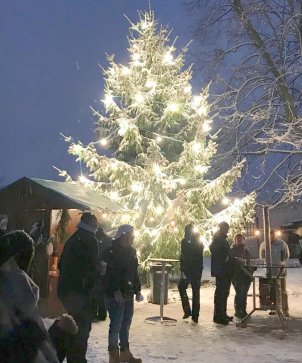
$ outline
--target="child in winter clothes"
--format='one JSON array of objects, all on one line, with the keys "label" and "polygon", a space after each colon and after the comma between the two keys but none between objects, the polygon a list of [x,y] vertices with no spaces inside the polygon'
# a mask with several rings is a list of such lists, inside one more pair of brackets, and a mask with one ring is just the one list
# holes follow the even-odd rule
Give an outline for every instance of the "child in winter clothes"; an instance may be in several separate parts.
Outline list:
[{"label": "child in winter clothes", "polygon": [[[247,296],[250,286],[252,279],[250,275],[242,268],[240,260],[241,259],[247,260],[247,266],[249,265],[250,255],[249,251],[245,244],[245,239],[244,235],[239,233],[235,236],[234,241],[231,247],[231,254],[235,259],[234,268],[234,272],[232,280],[232,283],[236,292],[234,300],[235,316],[240,319],[243,319],[247,314],[246,308],[247,304]],[[246,267],[250,273],[254,272],[248,267]]]}]

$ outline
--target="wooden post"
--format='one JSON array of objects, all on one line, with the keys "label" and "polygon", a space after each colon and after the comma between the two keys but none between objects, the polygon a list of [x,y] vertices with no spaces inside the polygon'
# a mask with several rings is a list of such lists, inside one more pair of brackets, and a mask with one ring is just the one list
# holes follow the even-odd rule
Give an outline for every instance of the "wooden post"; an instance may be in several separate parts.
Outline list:
[{"label": "wooden post", "polygon": [[270,230],[269,215],[268,209],[268,206],[264,206],[263,209],[263,217],[264,233],[265,247],[265,251],[266,265],[268,266],[266,270],[266,274],[269,279],[271,276],[271,268],[268,267],[273,265],[272,264],[271,251]]}]

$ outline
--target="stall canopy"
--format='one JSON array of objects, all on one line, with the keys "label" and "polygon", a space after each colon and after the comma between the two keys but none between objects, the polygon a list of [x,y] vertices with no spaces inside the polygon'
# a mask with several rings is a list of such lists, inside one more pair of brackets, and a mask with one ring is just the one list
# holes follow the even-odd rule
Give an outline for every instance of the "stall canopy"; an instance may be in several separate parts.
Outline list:
[{"label": "stall canopy", "polygon": [[5,187],[0,190],[0,213],[9,213],[17,208],[21,211],[27,210],[56,209],[63,209],[96,210],[105,210],[113,212],[125,212],[125,209],[116,202],[97,192],[84,187],[83,185],[77,182],[62,182],[24,177]]}]

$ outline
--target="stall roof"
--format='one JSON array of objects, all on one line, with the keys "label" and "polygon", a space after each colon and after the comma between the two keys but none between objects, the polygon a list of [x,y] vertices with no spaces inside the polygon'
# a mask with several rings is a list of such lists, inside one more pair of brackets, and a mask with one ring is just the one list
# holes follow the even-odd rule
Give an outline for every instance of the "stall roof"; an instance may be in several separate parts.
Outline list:
[{"label": "stall roof", "polygon": [[10,208],[13,198],[15,203],[22,204],[23,208],[32,209],[46,208],[49,209],[66,209],[95,210],[99,210],[101,209],[116,212],[125,212],[126,210],[116,202],[97,192],[83,187],[79,182],[62,182],[24,177],[9,185],[0,190],[0,210]]}]

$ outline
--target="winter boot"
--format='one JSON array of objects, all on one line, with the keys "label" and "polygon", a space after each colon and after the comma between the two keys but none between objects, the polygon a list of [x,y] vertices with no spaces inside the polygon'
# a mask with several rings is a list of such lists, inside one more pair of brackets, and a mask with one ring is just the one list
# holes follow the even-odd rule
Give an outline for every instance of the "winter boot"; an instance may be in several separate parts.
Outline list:
[{"label": "winter boot", "polygon": [[139,358],[134,358],[132,354],[129,349],[125,349],[120,351],[120,362],[131,363],[142,363],[142,360]]},{"label": "winter boot", "polygon": [[109,363],[119,363],[120,361],[120,355],[119,350],[113,350],[115,351],[110,351],[109,354]]}]

